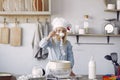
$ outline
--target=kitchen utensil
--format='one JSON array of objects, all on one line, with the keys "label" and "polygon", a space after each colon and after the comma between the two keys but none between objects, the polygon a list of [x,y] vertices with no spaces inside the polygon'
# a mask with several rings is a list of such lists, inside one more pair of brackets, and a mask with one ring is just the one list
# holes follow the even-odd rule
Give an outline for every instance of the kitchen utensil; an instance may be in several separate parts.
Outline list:
[{"label": "kitchen utensil", "polygon": [[[116,58],[115,60],[116,56],[116,53],[110,53],[113,55],[106,55],[104,58],[108,60],[112,61],[114,68],[115,75],[119,74],[118,73],[118,68],[119,64],[117,63],[116,62]],[[114,64],[114,62],[115,62],[115,63]]]},{"label": "kitchen utensil", "polygon": [[112,60],[111,56],[110,55],[106,55],[104,58],[108,60]]},{"label": "kitchen utensil", "polygon": [[118,70],[117,76],[118,75],[120,75],[120,67],[119,65],[117,70]]},{"label": "kitchen utensil", "polygon": [[10,31],[10,35],[11,33],[10,38],[10,45],[15,46],[20,46],[21,44],[22,33],[22,29],[19,27],[18,26],[16,21],[15,25],[16,23],[15,27],[11,28]]},{"label": "kitchen utensil", "polygon": [[114,72],[117,77],[118,74],[118,66],[115,66],[117,65],[113,63],[114,68]]},{"label": "kitchen utensil", "polygon": [[10,28],[6,27],[6,23],[4,19],[4,27],[0,28],[0,43],[4,44],[8,44],[9,42],[9,29]]},{"label": "kitchen utensil", "polygon": [[111,57],[113,64],[114,62],[116,66],[120,65],[117,63],[118,57],[117,53],[113,52],[112,54],[111,52]]},{"label": "kitchen utensil", "polygon": [[119,64],[117,63],[118,57],[117,53],[113,52],[112,54],[111,52],[111,57],[113,65],[114,65],[115,75],[118,75],[118,68]]}]

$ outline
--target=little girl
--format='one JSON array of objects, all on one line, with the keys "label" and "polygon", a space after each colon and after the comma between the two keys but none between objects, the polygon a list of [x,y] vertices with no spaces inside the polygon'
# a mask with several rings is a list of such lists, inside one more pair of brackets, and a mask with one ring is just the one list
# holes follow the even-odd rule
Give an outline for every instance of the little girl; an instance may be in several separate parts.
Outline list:
[{"label": "little girl", "polygon": [[[73,54],[72,47],[71,43],[67,40],[66,39],[67,34],[67,30],[70,30],[70,26],[71,26],[65,19],[61,18],[55,18],[54,20],[53,18],[52,24],[53,28],[53,32],[52,30],[47,37],[41,40],[41,42],[39,44],[40,47],[43,48],[47,48],[48,50],[49,56],[48,54],[48,59],[51,60],[66,60],[71,62],[71,68],[73,68],[74,63],[74,59]],[[73,76],[75,75],[72,71],[70,75]]]}]

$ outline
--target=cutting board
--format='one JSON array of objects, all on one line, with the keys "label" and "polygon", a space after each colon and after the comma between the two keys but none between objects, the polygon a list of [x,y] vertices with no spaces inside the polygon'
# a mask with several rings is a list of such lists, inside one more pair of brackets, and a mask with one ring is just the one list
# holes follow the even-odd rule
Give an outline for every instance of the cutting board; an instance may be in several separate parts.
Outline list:
[{"label": "cutting board", "polygon": [[21,46],[21,42],[22,38],[21,40],[22,36],[22,28],[18,27],[14,27],[10,29],[10,45],[13,46]]},{"label": "cutting board", "polygon": [[10,31],[8,27],[3,27],[1,28],[0,29],[0,43],[4,44],[8,44],[9,42],[9,33]]}]

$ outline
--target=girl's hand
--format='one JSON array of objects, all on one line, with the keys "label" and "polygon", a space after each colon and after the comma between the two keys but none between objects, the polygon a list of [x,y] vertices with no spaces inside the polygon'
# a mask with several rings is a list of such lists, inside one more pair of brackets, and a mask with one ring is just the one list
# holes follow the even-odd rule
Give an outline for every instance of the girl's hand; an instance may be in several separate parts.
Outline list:
[{"label": "girl's hand", "polygon": [[55,31],[51,31],[48,36],[47,39],[48,41],[52,36],[53,38],[56,34],[56,32]]}]

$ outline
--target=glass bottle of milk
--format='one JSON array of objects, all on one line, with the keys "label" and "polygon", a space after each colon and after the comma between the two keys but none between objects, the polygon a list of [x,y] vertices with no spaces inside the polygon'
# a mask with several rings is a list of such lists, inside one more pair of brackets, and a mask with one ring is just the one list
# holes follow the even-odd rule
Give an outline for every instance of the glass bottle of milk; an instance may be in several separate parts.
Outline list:
[{"label": "glass bottle of milk", "polygon": [[92,55],[88,65],[88,78],[91,79],[95,79],[96,77],[96,62],[94,61],[94,57]]},{"label": "glass bottle of milk", "polygon": [[84,30],[87,35],[89,32],[89,16],[88,15],[84,15]]}]

